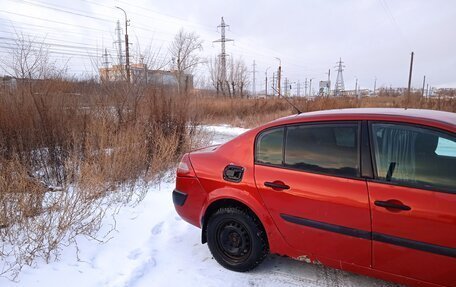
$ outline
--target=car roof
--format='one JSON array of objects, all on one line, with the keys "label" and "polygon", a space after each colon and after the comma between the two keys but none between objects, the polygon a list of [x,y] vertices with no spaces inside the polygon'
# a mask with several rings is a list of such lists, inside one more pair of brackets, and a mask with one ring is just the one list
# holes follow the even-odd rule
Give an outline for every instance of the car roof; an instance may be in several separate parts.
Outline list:
[{"label": "car roof", "polygon": [[278,119],[270,123],[274,125],[295,122],[321,120],[336,120],[340,119],[349,120],[367,119],[378,120],[394,120],[420,122],[433,123],[456,128],[456,113],[432,110],[420,109],[390,108],[351,108],[349,109],[340,109],[324,110],[297,114]]}]

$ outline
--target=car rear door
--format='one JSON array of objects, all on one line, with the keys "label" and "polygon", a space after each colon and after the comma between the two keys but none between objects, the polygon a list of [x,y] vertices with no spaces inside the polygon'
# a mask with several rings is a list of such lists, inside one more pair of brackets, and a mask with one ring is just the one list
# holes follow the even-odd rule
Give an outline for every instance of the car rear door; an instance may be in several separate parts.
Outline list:
[{"label": "car rear door", "polygon": [[371,127],[374,163],[376,179],[368,183],[372,213],[373,265],[375,269],[446,286],[456,286],[456,138],[454,134],[419,126],[395,123],[372,122]]},{"label": "car rear door", "polygon": [[361,124],[357,122],[323,122],[318,123],[291,125],[272,128],[259,134],[256,139],[255,174],[256,185],[267,207],[284,238],[292,247],[308,256],[329,258],[364,266],[370,266],[371,260],[370,220],[369,203],[366,182],[360,175],[360,138]]}]

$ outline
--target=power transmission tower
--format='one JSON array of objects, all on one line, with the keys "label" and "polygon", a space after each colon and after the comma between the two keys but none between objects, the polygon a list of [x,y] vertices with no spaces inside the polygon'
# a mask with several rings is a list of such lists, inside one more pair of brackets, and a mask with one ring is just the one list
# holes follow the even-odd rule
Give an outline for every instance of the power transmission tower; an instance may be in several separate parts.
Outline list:
[{"label": "power transmission tower", "polygon": [[253,60],[252,69],[253,78],[252,79],[252,96],[254,97],[256,94],[256,77],[255,79],[257,71],[256,70],[256,65],[255,60]]},{"label": "power transmission tower", "polygon": [[334,67],[337,68],[337,76],[335,86],[335,95],[338,96],[345,90],[345,88],[343,76],[343,71],[345,67],[343,64],[340,57],[339,63],[338,61],[337,66]]},{"label": "power transmission tower", "polygon": [[103,56],[103,63],[102,63],[104,67],[106,70],[106,72],[109,67],[110,62],[109,61],[109,57],[108,57],[109,55],[106,48],[105,49]]},{"label": "power transmission tower", "polygon": [[312,94],[312,79],[313,81],[312,77],[309,81],[309,94],[312,98],[313,95]]},{"label": "power transmission tower", "polygon": [[109,63],[110,65],[109,59],[109,55],[106,48],[105,49],[103,55],[103,60],[102,64],[104,68],[104,75],[105,76],[101,76],[101,77],[103,81],[103,77],[104,77],[104,80],[108,81],[110,80],[109,75]]},{"label": "power transmission tower", "polygon": [[300,93],[301,85],[300,81],[298,79],[297,86],[297,97],[300,97]]},{"label": "power transmission tower", "polygon": [[226,28],[230,25],[226,25],[223,16],[221,19],[221,24],[216,28],[220,28],[221,34],[221,38],[217,40],[213,41],[213,43],[221,43],[221,52],[219,56],[220,58],[221,70],[220,79],[224,84],[226,81],[226,50],[225,46],[226,42],[235,41],[232,39],[227,39],[225,36],[226,32]]},{"label": "power transmission tower", "polygon": [[118,19],[116,27],[117,41],[116,41],[113,43],[117,44],[118,65],[123,68],[124,64],[123,60],[123,56],[122,43],[123,41],[121,37],[122,30],[120,26],[120,22]]},{"label": "power transmission tower", "polygon": [[328,77],[327,84],[327,96],[330,96],[330,92],[331,88],[330,90],[331,84],[330,77],[331,71],[332,70],[328,69],[328,74],[327,72]]}]

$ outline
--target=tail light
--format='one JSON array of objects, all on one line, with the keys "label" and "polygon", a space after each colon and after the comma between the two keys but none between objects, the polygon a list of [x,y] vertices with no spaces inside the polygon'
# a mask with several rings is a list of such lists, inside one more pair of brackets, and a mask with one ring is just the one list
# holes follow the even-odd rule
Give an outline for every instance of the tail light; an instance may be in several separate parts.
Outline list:
[{"label": "tail light", "polygon": [[189,155],[188,154],[184,154],[177,168],[177,176],[190,177],[195,177],[196,175],[190,161]]}]

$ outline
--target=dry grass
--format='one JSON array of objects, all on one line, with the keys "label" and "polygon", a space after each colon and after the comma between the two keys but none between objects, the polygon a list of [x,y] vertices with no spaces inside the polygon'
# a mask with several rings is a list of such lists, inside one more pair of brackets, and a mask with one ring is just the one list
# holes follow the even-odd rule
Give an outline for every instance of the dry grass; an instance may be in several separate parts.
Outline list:
[{"label": "dry grass", "polygon": [[84,95],[76,91],[78,84],[65,81],[49,80],[20,83],[15,90],[0,92],[0,238],[2,242],[0,253],[2,264],[0,274],[7,274],[14,278],[24,264],[32,265],[38,257],[48,261],[57,258],[62,244],[74,243],[76,236],[83,235],[94,238],[108,209],[116,210],[118,206],[134,203],[143,198],[147,189],[138,187],[160,176],[174,164],[179,156],[195,144],[197,122],[188,112],[189,96],[176,94],[169,90],[138,85],[113,84],[90,87],[84,86]]},{"label": "dry grass", "polygon": [[[200,117],[207,123],[228,123],[235,126],[249,127],[253,127],[278,118],[289,115],[296,112],[291,105],[284,100],[279,98],[257,99],[250,99],[230,98],[211,96],[206,92],[204,96],[200,95],[195,97],[192,103],[192,112]],[[375,97],[363,97],[359,99],[352,97],[316,97],[312,99],[302,98],[289,98],[289,100],[303,112],[331,109],[368,107],[392,107],[399,108],[403,107],[440,110],[456,112],[456,95],[438,95],[432,98],[423,98],[417,93],[412,94],[408,100],[405,95],[401,95],[396,93],[390,93],[385,91],[380,93],[380,95]]]}]

